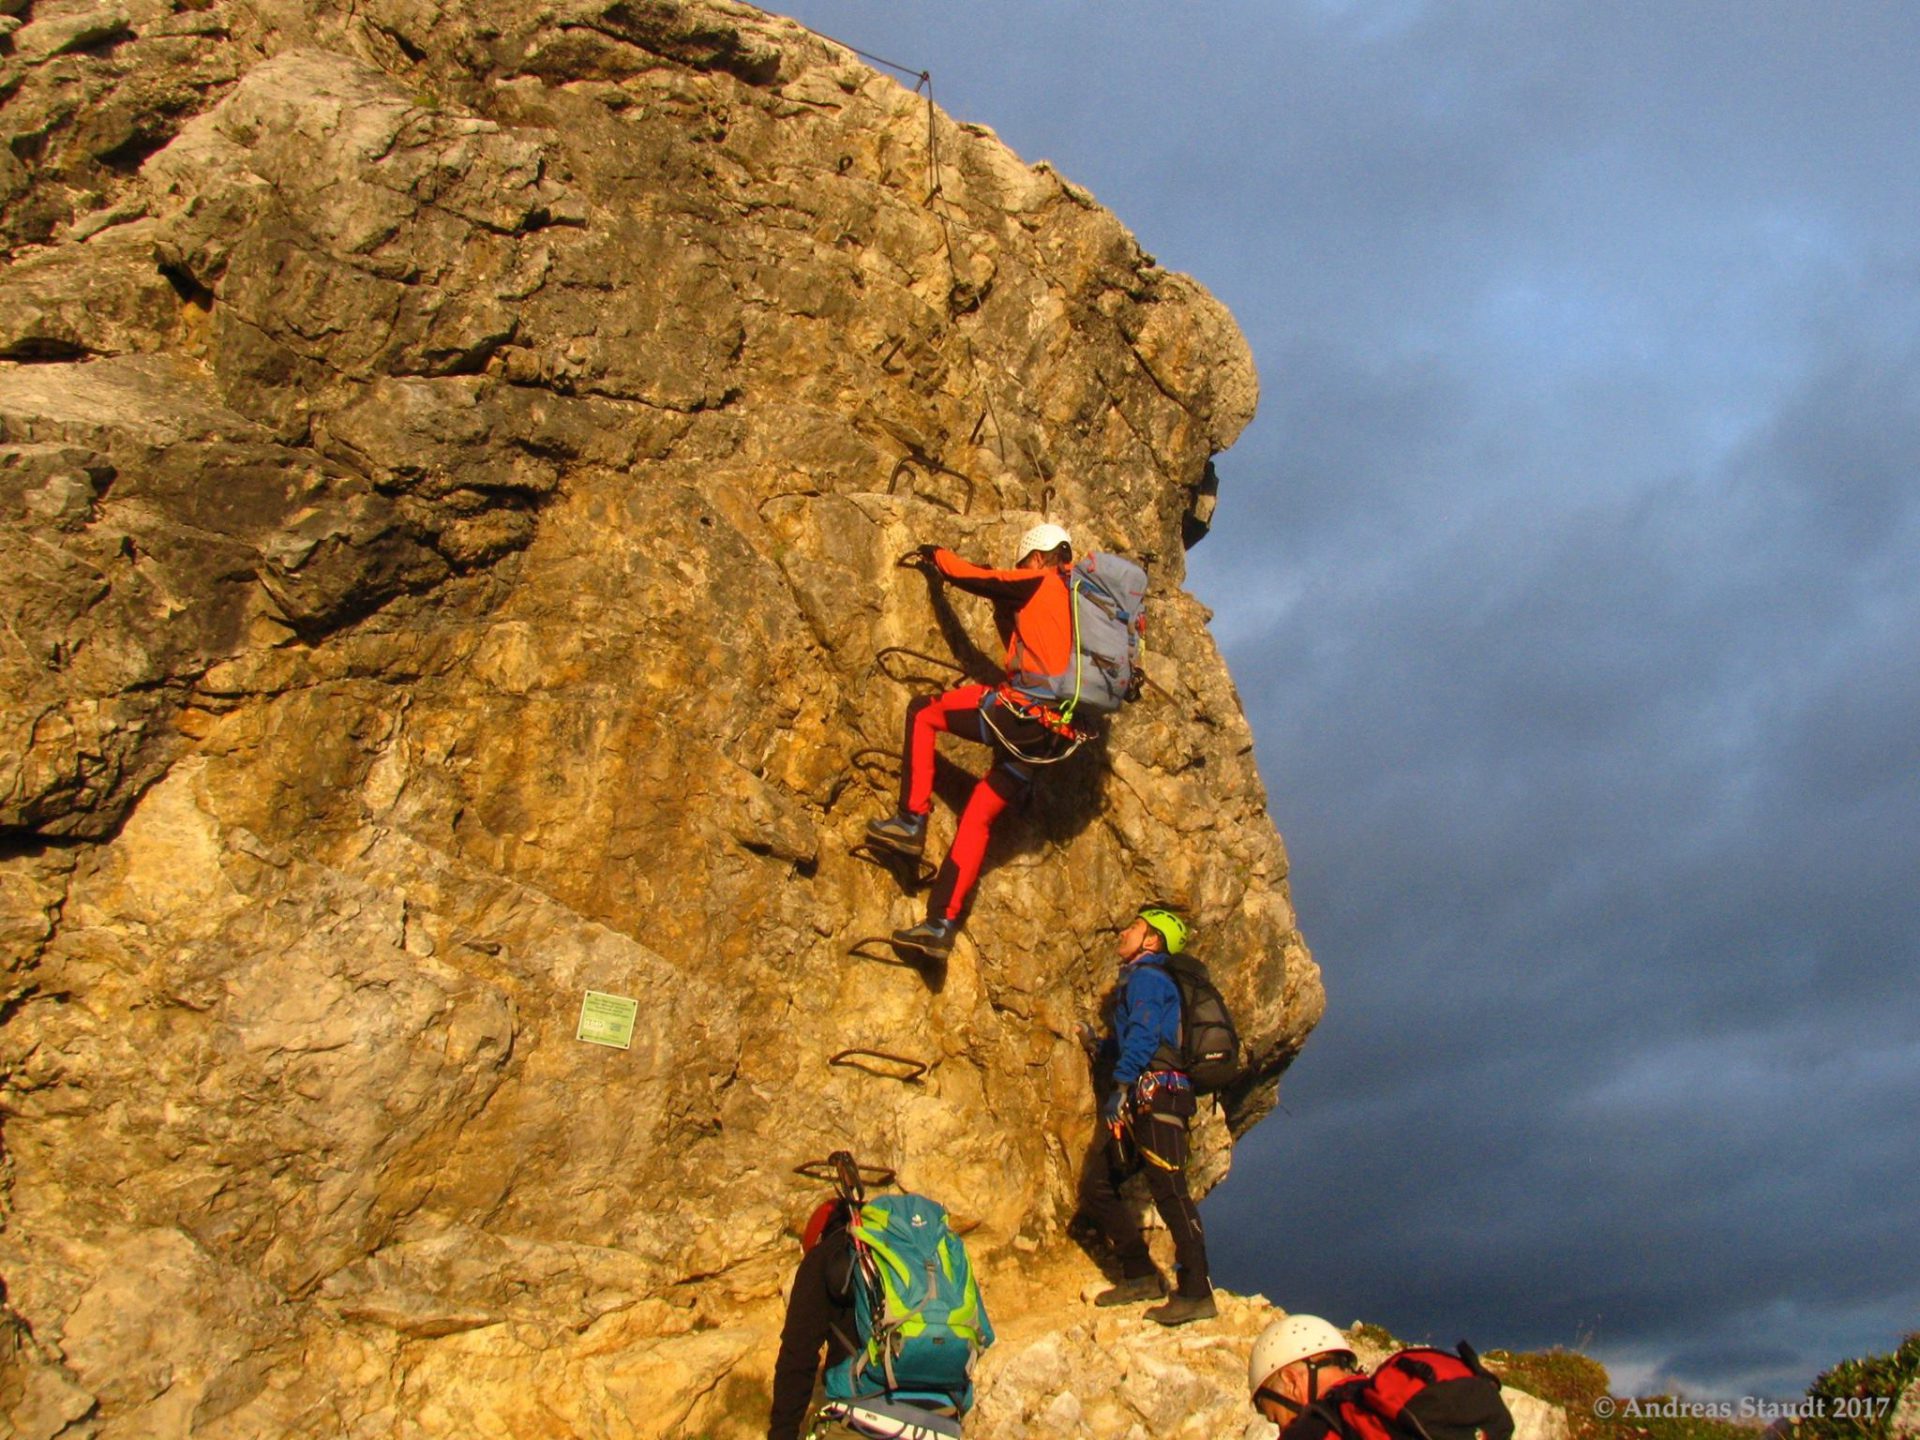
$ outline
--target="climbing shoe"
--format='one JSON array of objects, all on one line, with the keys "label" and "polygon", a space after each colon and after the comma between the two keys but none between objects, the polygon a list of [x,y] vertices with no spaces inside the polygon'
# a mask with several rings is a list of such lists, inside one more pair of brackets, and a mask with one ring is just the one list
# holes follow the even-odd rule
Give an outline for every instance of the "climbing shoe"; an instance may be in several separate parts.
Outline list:
[{"label": "climbing shoe", "polygon": [[1146,1311],[1145,1318],[1169,1327],[1216,1317],[1218,1313],[1212,1293],[1192,1298],[1176,1294],[1165,1302]]},{"label": "climbing shoe", "polygon": [[870,822],[866,830],[866,837],[870,842],[907,855],[917,857],[923,853],[927,831],[927,817],[903,811],[886,819]]},{"label": "climbing shoe", "polygon": [[907,929],[895,931],[891,938],[896,945],[917,950],[934,957],[943,958],[951,951],[959,928],[957,922],[947,919],[930,919]]},{"label": "climbing shoe", "polygon": [[1127,1305],[1162,1298],[1166,1293],[1165,1280],[1157,1273],[1144,1276],[1124,1278],[1114,1286],[1096,1295],[1093,1300],[1093,1305],[1104,1308]]}]

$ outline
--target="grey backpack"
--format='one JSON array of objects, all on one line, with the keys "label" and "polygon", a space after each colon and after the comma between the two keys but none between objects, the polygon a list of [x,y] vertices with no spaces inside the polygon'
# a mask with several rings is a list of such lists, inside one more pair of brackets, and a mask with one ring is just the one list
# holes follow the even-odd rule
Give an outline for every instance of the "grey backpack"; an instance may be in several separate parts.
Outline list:
[{"label": "grey backpack", "polygon": [[1105,717],[1117,712],[1123,704],[1138,698],[1145,678],[1141,658],[1145,627],[1144,605],[1149,581],[1143,567],[1123,557],[1093,551],[1072,566],[1068,579],[1072,602],[1075,651],[1072,671],[1062,678],[1056,700],[1069,720],[1077,714]]}]

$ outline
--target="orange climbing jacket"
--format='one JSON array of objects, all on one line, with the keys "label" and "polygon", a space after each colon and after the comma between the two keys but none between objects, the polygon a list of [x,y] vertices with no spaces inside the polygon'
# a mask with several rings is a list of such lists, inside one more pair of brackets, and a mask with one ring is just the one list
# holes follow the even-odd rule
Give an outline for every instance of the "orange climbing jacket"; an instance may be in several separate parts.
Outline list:
[{"label": "orange climbing jacket", "polygon": [[1006,683],[997,691],[1001,704],[1064,737],[1078,740],[1093,733],[1085,728],[1137,696],[1144,676],[1139,664],[1147,577],[1142,568],[1121,557],[1094,552],[1076,562],[1043,570],[993,570],[971,564],[946,549],[935,549],[931,557],[942,576],[964,589],[996,601],[996,619],[1006,646]]},{"label": "orange climbing jacket", "polygon": [[1005,667],[1009,681],[1018,685],[1022,676],[1052,675],[1069,669],[1073,656],[1073,623],[1067,566],[1037,570],[999,570],[976,565],[941,547],[931,557],[942,576],[962,589],[995,601],[995,618],[1006,646]]}]

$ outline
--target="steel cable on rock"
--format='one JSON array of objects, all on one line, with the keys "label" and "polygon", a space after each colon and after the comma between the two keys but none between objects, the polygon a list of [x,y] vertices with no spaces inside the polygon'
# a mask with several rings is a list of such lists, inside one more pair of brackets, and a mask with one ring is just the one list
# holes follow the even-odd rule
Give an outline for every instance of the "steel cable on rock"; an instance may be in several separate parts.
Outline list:
[{"label": "steel cable on rock", "polygon": [[[927,192],[922,204],[932,212],[942,229],[943,249],[947,257],[951,284],[950,293],[975,283],[961,272],[953,233],[956,229],[983,236],[989,232],[947,214],[938,201],[944,201],[946,206],[958,206],[964,216],[964,207],[945,194],[941,171],[937,108],[930,69],[911,67],[872,53],[810,27],[801,26],[811,34],[858,57],[914,79],[913,94],[924,94],[927,104]],[[984,417],[992,422],[996,450],[1003,468],[1008,464],[1004,431],[985,380],[978,355],[969,337],[961,336],[973,378],[973,389],[983,402]]]}]

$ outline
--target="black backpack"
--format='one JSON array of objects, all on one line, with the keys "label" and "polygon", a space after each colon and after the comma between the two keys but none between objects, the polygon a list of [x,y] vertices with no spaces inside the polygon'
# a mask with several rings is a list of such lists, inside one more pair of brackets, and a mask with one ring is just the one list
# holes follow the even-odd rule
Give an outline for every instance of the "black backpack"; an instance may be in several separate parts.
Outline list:
[{"label": "black backpack", "polygon": [[1457,1440],[1510,1440],[1516,1424],[1501,1395],[1500,1381],[1482,1365],[1471,1347],[1462,1340],[1455,1354],[1424,1347],[1400,1351],[1377,1367],[1372,1376],[1349,1381],[1329,1391],[1283,1432],[1297,1440]]},{"label": "black backpack", "polygon": [[1185,954],[1165,956],[1164,967],[1178,988],[1181,1010],[1179,1068],[1189,1076],[1197,1093],[1208,1094],[1224,1087],[1240,1075],[1240,1042],[1226,1002],[1201,961]]}]

